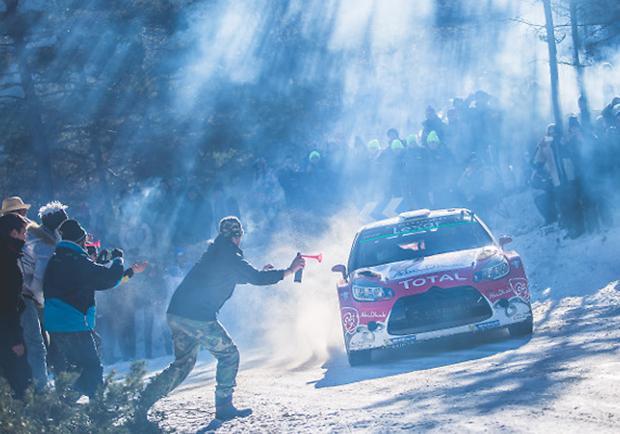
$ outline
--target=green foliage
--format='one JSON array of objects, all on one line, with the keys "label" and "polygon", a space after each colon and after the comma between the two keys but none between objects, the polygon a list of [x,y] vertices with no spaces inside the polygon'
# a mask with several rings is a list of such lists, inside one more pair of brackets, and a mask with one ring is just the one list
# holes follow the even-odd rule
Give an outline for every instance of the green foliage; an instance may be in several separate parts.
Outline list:
[{"label": "green foliage", "polygon": [[134,417],[139,396],[143,388],[143,381],[145,370],[143,362],[136,362],[131,367],[127,375],[121,380],[116,380],[114,372],[109,374],[95,397],[86,403],[78,402],[79,396],[71,387],[76,375],[64,374],[57,378],[54,389],[41,393],[36,393],[29,389],[23,401],[13,399],[8,385],[4,379],[0,379],[0,433],[24,434],[37,433],[65,434],[78,433],[106,434],[145,433],[160,432],[145,420],[140,420]]}]

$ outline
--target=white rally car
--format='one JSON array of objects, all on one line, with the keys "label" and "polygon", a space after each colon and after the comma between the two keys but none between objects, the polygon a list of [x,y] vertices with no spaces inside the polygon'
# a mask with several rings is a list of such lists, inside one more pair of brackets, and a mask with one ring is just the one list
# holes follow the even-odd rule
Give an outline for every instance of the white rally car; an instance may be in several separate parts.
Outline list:
[{"label": "white rally car", "polygon": [[523,264],[518,254],[504,247],[512,240],[506,236],[496,239],[485,224],[468,209],[445,209],[436,211],[420,210],[404,213],[397,217],[365,226],[357,232],[347,266],[338,265],[332,269],[342,275],[337,287],[346,349],[351,366],[369,362],[372,349],[399,347],[417,342],[446,336],[504,327],[515,337],[532,334],[533,321],[528,284]]}]

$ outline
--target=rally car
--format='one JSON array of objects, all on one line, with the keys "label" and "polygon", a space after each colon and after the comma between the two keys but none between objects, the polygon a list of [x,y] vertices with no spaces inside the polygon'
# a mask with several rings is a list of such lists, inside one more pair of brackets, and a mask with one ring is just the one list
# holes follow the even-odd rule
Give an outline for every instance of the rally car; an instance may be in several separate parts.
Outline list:
[{"label": "rally car", "polygon": [[404,213],[394,218],[375,222],[360,229],[355,238],[347,266],[337,265],[331,270],[342,274],[337,287],[345,344],[350,364],[355,365],[370,362],[372,349],[401,347],[418,342],[447,336],[506,327],[512,336],[524,336],[533,333],[533,320],[527,279],[522,261],[518,254],[504,247],[513,240],[506,235],[496,239],[485,224],[469,209],[418,210]]}]

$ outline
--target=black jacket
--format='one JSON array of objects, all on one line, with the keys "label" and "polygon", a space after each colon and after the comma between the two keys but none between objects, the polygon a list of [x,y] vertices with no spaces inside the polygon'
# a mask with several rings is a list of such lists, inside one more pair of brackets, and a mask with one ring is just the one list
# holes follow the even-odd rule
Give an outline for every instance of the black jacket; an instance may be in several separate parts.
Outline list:
[{"label": "black jacket", "polygon": [[21,247],[19,241],[11,239],[3,238],[0,241],[0,339],[3,346],[7,344],[11,347],[23,343],[22,331],[20,323],[20,317],[21,313],[24,309],[24,302],[21,295],[22,291],[23,279],[22,273],[18,265],[18,259],[21,255]]},{"label": "black jacket", "polygon": [[211,321],[216,319],[216,315],[223,305],[233,294],[236,284],[271,285],[276,283],[284,278],[284,270],[259,271],[244,259],[242,251],[228,239],[219,236],[210,245],[200,260],[191,270],[176,290],[168,307],[168,313],[190,319],[201,321]]},{"label": "black jacket", "polygon": [[53,332],[75,332],[88,331],[94,329],[95,305],[95,291],[113,288],[120,283],[124,273],[123,262],[121,258],[114,259],[109,267],[95,263],[81,247],[74,243],[62,240],[58,245],[46,269],[44,280],[45,314],[46,330]]}]

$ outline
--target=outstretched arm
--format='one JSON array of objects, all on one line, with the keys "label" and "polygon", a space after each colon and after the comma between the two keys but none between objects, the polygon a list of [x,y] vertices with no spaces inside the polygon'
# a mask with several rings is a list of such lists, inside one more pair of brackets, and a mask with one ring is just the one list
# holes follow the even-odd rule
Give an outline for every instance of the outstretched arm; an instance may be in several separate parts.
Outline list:
[{"label": "outstretched arm", "polygon": [[97,264],[90,260],[89,259],[84,270],[84,281],[88,283],[91,289],[96,290],[103,290],[110,289],[117,286],[122,280],[124,272],[123,259],[119,257],[114,259],[111,266],[109,268],[104,265]]},{"label": "outstretched arm", "polygon": [[284,269],[274,269],[270,266],[266,266],[262,271],[255,268],[247,261],[245,259],[241,259],[239,263],[238,270],[239,279],[238,283],[248,283],[261,286],[274,284],[282,280],[289,275],[293,274],[297,271],[305,266],[305,260],[297,255],[288,268]]}]

